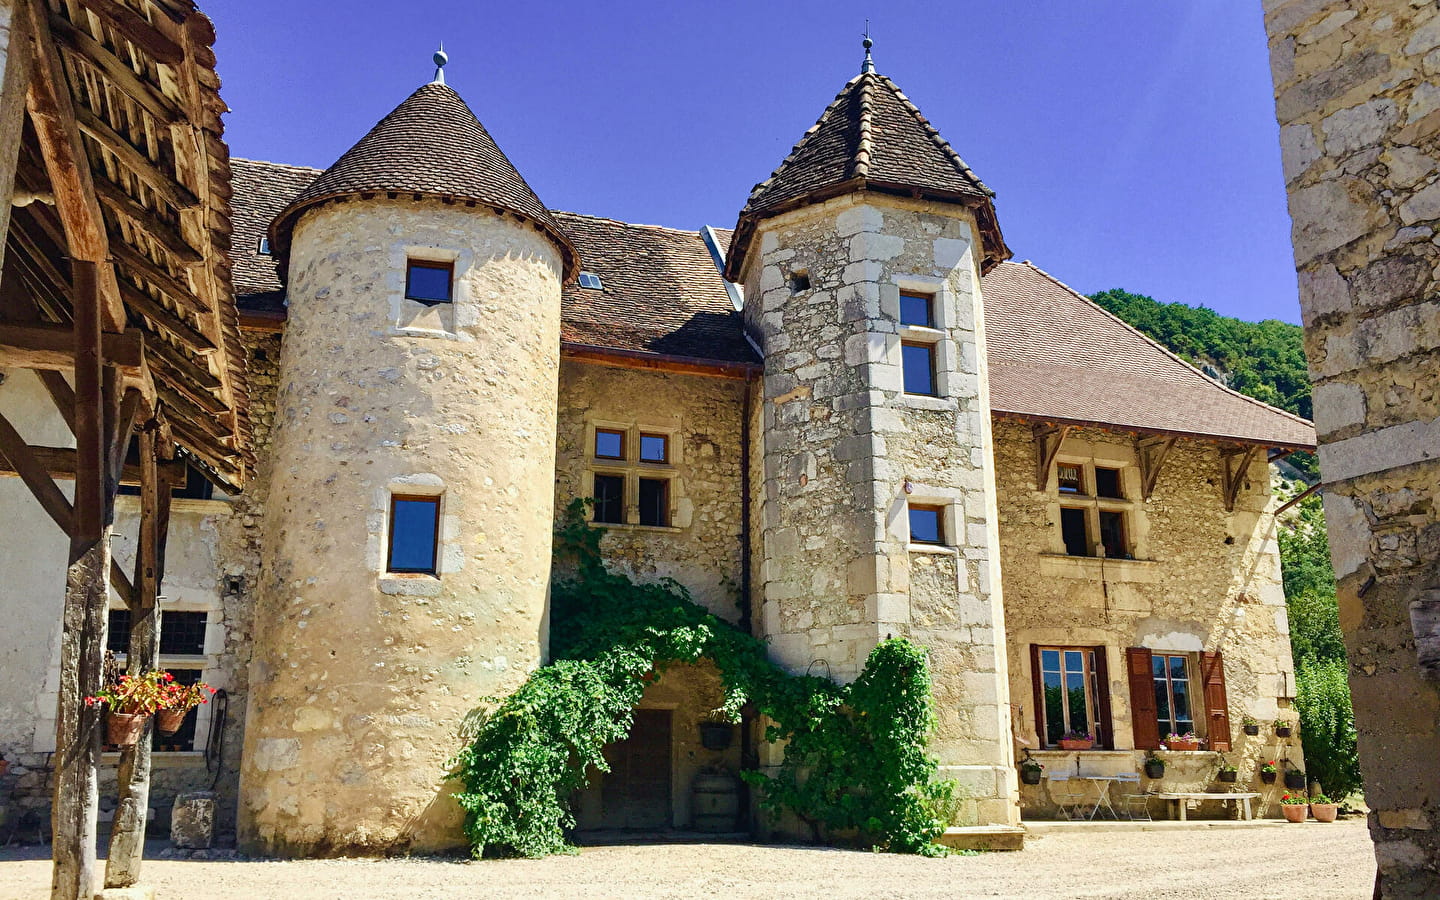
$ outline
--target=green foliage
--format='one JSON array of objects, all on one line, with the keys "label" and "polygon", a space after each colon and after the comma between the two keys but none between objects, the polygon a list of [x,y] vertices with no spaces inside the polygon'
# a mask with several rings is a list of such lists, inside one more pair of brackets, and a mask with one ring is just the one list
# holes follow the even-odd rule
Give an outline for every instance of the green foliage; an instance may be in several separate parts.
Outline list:
[{"label": "green foliage", "polygon": [[474,718],[452,774],[463,786],[457,797],[466,814],[465,829],[477,858],[487,852],[534,857],[570,850],[564,832],[575,825],[568,799],[586,784],[589,771],[608,772],[603,746],[626,737],[646,684],[669,663],[710,659],[720,673],[726,699],[717,714],[734,722],[745,705],[769,719],[765,740],[786,742],[784,760],[772,777],[749,771],[741,775],[759,790],[763,807],[795,814],[819,837],[846,838],[892,852],[943,853],[935,840],[947,824],[942,814],[953,798],[952,784],[933,781],[937,766],[923,748],[933,722],[928,665],[923,651],[900,638],[877,645],[858,679],[844,688],[825,678],[791,675],[769,661],[764,644],[693,603],[684,588],[671,580],[642,585],[606,569],[599,550],[601,532],[586,522],[581,500],[568,507],[556,531],[557,564],[574,573],[557,581],[552,590],[551,664],[538,669],[517,691]]},{"label": "green foliage", "polygon": [[1362,780],[1357,751],[1357,738],[1347,674],[1347,663],[1343,660],[1311,661],[1296,667],[1297,703],[1301,718],[1301,735],[1309,776],[1319,781],[1327,791],[1342,798],[1361,788]]}]

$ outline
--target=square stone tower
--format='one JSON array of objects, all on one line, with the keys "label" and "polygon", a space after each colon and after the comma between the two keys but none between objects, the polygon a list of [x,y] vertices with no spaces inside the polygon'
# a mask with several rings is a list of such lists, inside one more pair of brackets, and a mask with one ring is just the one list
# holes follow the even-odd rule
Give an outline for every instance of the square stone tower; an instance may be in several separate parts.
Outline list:
[{"label": "square stone tower", "polygon": [[969,822],[1013,825],[1018,819],[1013,766],[980,274],[1009,256],[996,222],[990,193],[891,80],[875,73],[867,60],[865,71],[849,83],[768,181],[757,186],[740,217],[725,274],[745,286],[745,324],[764,356],[762,421],[757,449],[763,469],[756,527],[761,632],[787,669],[849,681],[859,674],[871,649],[888,636],[906,636],[929,651],[939,725],[931,743],[946,776],[963,784]]}]

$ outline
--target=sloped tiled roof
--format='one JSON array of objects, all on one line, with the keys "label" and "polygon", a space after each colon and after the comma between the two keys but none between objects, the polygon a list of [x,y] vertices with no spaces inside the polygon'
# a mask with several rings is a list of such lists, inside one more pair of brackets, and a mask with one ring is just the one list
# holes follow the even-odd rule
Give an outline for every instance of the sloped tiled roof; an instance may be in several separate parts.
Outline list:
[{"label": "sloped tiled roof", "polygon": [[1010,256],[999,229],[990,191],[911,101],[889,78],[869,71],[852,78],[767,180],[756,185],[738,219],[735,248],[725,274],[733,281],[739,281],[755,221],[813,202],[863,189],[959,202],[974,207],[980,225],[987,269]]},{"label": "sloped tiled roof", "polygon": [[991,411],[1047,420],[1092,423],[1205,436],[1293,448],[1314,447],[1316,434],[1310,422],[1227,388],[1029,262],[1002,264],[983,279]]},{"label": "sloped tiled roof", "polygon": [[233,211],[232,274],[238,307],[246,313],[283,313],[284,291],[276,257],[259,253],[260,240],[267,236],[270,223],[289,204],[322,172],[318,169],[237,158],[232,158]]},{"label": "sloped tiled roof", "polygon": [[522,216],[550,235],[561,246],[567,277],[572,276],[576,261],[573,249],[547,209],[459,95],[445,84],[431,83],[422,86],[387,115],[319,177],[310,183],[276,219],[270,229],[277,256],[284,260],[292,227],[304,209],[329,199],[373,192],[417,194],[482,203]]},{"label": "sloped tiled roof", "polygon": [[587,289],[572,281],[565,286],[563,296],[562,340],[582,345],[725,362],[758,362],[743,334],[741,323],[702,236],[698,232],[623,223],[616,220],[556,211],[554,216],[570,236],[580,254],[584,269],[601,277],[602,290]]}]

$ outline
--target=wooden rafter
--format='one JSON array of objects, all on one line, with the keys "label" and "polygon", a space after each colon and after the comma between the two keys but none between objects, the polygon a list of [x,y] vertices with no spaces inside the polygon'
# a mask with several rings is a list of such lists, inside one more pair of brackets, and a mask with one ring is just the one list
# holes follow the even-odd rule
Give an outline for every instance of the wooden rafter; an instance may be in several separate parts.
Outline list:
[{"label": "wooden rafter", "polygon": [[184,52],[182,47],[164,34],[137,12],[115,0],[81,0],[85,7],[106,20],[106,24],[161,64],[174,65],[183,59]]},{"label": "wooden rafter", "polygon": [[1037,423],[1032,428],[1036,445],[1036,482],[1037,490],[1044,491],[1048,488],[1049,477],[1062,444],[1070,429],[1069,425],[1056,425]]},{"label": "wooden rafter", "polygon": [[1226,510],[1233,512],[1241,489],[1245,482],[1250,465],[1261,448],[1255,445],[1222,448],[1220,452],[1222,487]]},{"label": "wooden rafter", "polygon": [[1143,499],[1148,500],[1152,494],[1163,466],[1177,439],[1173,436],[1153,436],[1136,439],[1136,452],[1141,474]]}]

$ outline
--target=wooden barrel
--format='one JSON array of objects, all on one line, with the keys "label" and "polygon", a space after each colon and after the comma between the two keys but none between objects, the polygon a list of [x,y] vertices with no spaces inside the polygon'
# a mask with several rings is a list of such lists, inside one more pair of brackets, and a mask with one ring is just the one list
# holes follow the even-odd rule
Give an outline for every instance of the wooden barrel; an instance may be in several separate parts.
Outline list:
[{"label": "wooden barrel", "polygon": [[739,813],[739,784],[737,779],[729,774],[710,774],[702,773],[695,776],[692,789],[693,826],[696,831],[707,833],[729,833],[737,830]]}]

